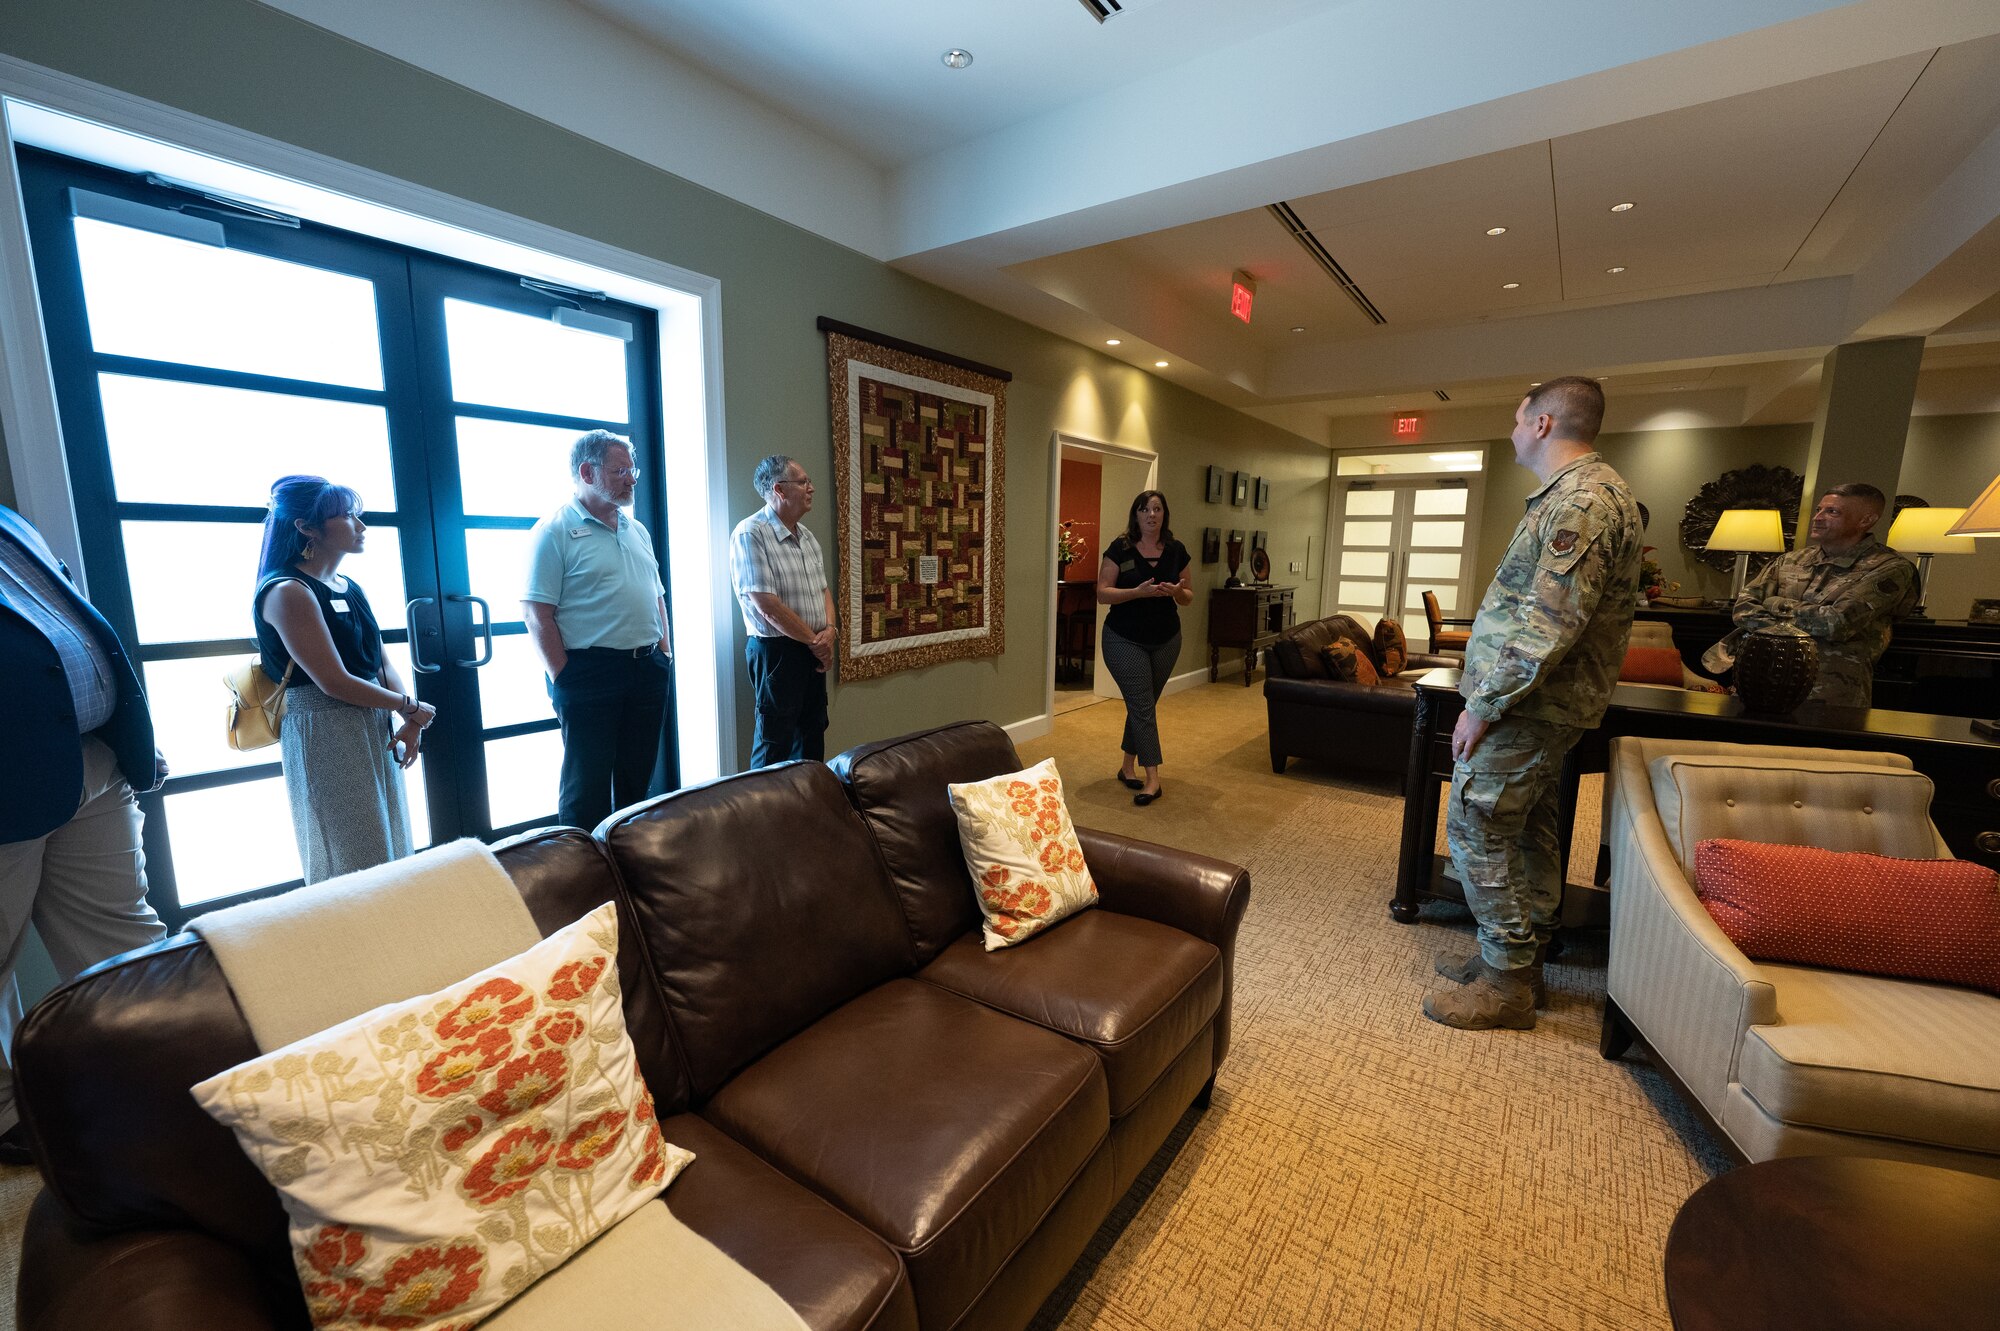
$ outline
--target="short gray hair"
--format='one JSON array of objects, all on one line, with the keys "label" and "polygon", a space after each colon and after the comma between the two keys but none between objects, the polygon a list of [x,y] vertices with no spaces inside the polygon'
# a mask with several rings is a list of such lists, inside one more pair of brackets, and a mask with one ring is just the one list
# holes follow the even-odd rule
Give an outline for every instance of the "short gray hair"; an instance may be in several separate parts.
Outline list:
[{"label": "short gray hair", "polygon": [[611,446],[621,446],[632,452],[630,441],[608,430],[596,429],[582,434],[573,444],[570,456],[570,469],[573,477],[580,477],[585,464],[594,465],[602,471],[606,454]]},{"label": "short gray hair", "polygon": [[753,484],[758,495],[768,501],[775,486],[786,478],[787,472],[794,460],[790,455],[774,454],[764,458],[757,464],[753,477]]}]

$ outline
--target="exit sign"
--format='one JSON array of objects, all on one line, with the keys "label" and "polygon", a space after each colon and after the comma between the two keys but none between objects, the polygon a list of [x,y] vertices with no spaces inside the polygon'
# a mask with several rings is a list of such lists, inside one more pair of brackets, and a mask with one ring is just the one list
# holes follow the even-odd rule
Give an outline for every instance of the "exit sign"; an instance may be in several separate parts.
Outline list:
[{"label": "exit sign", "polygon": [[1419,414],[1398,414],[1393,419],[1393,434],[1397,439],[1412,440],[1421,438],[1423,427],[1423,417]]},{"label": "exit sign", "polygon": [[1255,283],[1246,272],[1239,271],[1233,274],[1230,304],[1230,313],[1247,325],[1251,320],[1255,289]]}]

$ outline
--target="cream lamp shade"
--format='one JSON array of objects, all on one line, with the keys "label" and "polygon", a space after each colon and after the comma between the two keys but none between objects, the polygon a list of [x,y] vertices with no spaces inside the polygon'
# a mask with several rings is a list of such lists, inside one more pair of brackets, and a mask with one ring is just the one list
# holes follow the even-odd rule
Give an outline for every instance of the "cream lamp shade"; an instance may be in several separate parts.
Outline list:
[{"label": "cream lamp shade", "polygon": [[2000,477],[1996,477],[1950,529],[1947,534],[1968,536],[1989,535],[2000,535]]},{"label": "cream lamp shade", "polygon": [[1904,508],[1894,519],[1886,540],[1889,547],[1905,554],[1970,554],[1976,552],[1972,536],[1951,534],[1954,527],[1963,517],[1965,509],[1938,507]]},{"label": "cream lamp shade", "polygon": [[1783,552],[1786,548],[1781,515],[1778,509],[1731,509],[1723,512],[1718,519],[1707,544],[1709,550],[1767,553]]},{"label": "cream lamp shade", "polygon": [[1976,551],[1972,536],[1951,534],[1955,524],[1962,520],[1964,510],[1951,508],[1910,507],[1899,512],[1891,526],[1886,543],[1900,553],[1916,555],[1919,580],[1919,597],[1910,617],[1927,618],[1933,556],[1940,554],[1970,554]]},{"label": "cream lamp shade", "polygon": [[1707,544],[1707,549],[1736,552],[1730,596],[1733,601],[1742,594],[1746,581],[1750,553],[1777,553],[1786,550],[1781,513],[1776,509],[1729,509],[1720,514]]}]

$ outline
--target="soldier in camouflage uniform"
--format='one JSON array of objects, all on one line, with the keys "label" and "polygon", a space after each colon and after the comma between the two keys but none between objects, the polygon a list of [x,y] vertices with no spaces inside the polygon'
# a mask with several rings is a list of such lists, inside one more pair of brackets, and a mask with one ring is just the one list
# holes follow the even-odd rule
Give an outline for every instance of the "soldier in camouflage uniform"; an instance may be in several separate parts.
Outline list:
[{"label": "soldier in camouflage uniform", "polygon": [[1918,592],[1917,573],[1911,562],[1887,548],[1871,532],[1886,510],[1883,492],[1867,484],[1854,483],[1831,488],[1819,501],[1810,521],[1811,546],[1778,556],[1747,584],[1732,608],[1737,635],[1776,623],[1789,623],[1812,636],[1818,649],[1818,677],[1808,700],[1863,709],[1871,705],[1873,668],[1890,642],[1892,620],[1910,612]]},{"label": "soldier in camouflage uniform", "polygon": [[1483,601],[1471,632],[1460,688],[1467,704],[1452,737],[1454,769],[1445,824],[1456,870],[1478,924],[1479,951],[1467,958],[1439,957],[1437,972],[1463,986],[1425,999],[1424,1012],[1433,1020],[1464,1029],[1532,1028],[1542,999],[1541,952],[1554,927],[1561,894],[1557,794],[1563,760],[1582,733],[1601,721],[1620,670],[1636,605],[1642,548],[1638,507],[1624,479],[1592,449],[1603,414],[1603,390],[1592,380],[1572,377],[1547,381],[1520,403],[1512,437],[1517,459],[1541,478]]}]

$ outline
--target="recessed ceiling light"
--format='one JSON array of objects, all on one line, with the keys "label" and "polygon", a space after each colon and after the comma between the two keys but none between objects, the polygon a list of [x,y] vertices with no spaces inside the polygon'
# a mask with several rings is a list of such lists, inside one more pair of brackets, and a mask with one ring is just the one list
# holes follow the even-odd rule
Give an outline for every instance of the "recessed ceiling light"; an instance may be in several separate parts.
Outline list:
[{"label": "recessed ceiling light", "polygon": [[1509,282],[1502,284],[1502,290],[1511,290],[1519,288],[1520,282]]},{"label": "recessed ceiling light", "polygon": [[1106,340],[1106,345],[1115,347],[1121,345],[1121,339],[1113,338]]},{"label": "recessed ceiling light", "polygon": [[972,53],[961,48],[951,48],[942,55],[941,60],[948,67],[954,69],[963,69],[969,66],[973,61]]},{"label": "recessed ceiling light", "polygon": [[1165,360],[1159,360],[1155,362],[1156,368],[1168,368],[1169,362]]},{"label": "recessed ceiling light", "polygon": [[1489,236],[1497,236],[1505,234],[1508,230],[1504,225],[1487,228],[1485,234]]},{"label": "recessed ceiling light", "polygon": [[1626,267],[1621,265],[1607,267],[1606,272],[1610,274],[1619,274],[1626,271]]},{"label": "recessed ceiling light", "polygon": [[1536,381],[1531,383],[1530,387],[1535,388],[1541,386],[1541,381]]},{"label": "recessed ceiling light", "polygon": [[1298,326],[1292,326],[1289,331],[1295,334],[1306,332],[1306,327],[1302,325]]},{"label": "recessed ceiling light", "polygon": [[1611,206],[1610,211],[1614,213],[1621,213],[1631,211],[1636,205],[1631,202],[1620,202]]}]

